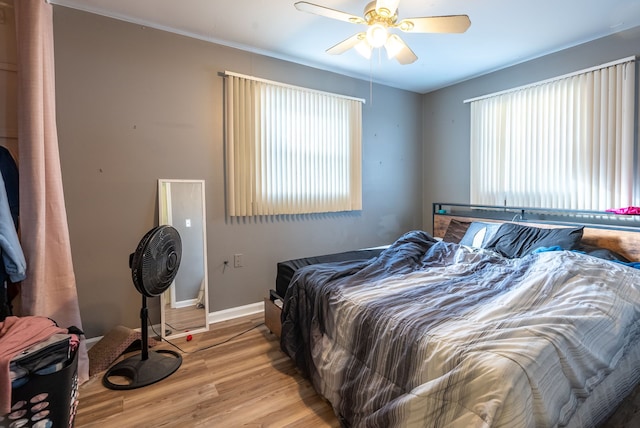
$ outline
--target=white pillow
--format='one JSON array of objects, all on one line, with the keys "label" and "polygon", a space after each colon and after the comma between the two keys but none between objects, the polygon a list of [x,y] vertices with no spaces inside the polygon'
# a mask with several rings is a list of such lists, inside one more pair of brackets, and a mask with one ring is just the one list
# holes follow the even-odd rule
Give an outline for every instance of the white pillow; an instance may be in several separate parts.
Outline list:
[{"label": "white pillow", "polygon": [[469,226],[465,234],[461,239],[460,244],[475,247],[483,248],[485,243],[487,243],[496,233],[500,225],[499,223],[479,222],[472,222]]},{"label": "white pillow", "polygon": [[476,247],[482,247],[482,244],[484,241],[485,236],[487,231],[487,227],[482,227],[473,237],[472,243],[471,246]]}]

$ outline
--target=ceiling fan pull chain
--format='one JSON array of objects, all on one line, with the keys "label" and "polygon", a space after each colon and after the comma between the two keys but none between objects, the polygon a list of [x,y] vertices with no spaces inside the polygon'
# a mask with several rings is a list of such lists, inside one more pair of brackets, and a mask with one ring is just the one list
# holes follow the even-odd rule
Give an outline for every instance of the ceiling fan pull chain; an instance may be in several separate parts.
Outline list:
[{"label": "ceiling fan pull chain", "polygon": [[368,62],[370,62],[370,68],[369,72],[370,76],[369,82],[370,90],[370,95],[369,97],[371,106],[373,103],[373,94],[372,85],[373,67],[373,63],[372,65],[373,60],[372,59]]}]

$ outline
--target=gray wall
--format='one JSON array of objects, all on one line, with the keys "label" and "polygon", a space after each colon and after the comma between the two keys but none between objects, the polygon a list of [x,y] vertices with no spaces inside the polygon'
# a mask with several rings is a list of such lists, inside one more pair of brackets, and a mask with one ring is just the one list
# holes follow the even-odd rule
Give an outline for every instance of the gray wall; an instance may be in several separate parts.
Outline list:
[{"label": "gray wall", "polygon": [[[157,178],[206,179],[207,232],[210,312],[260,302],[274,284],[277,261],[389,243],[407,230],[422,227],[422,95],[377,85],[373,85],[373,102],[363,106],[363,211],[354,213],[264,219],[245,221],[226,221],[224,207],[222,101],[222,79],[217,73],[228,70],[278,81],[369,99],[369,82],[359,80],[189,38],[54,5],[57,118],[63,180],[81,313],[87,338],[104,334],[117,325],[139,327],[140,297],[133,285],[127,259],[145,233],[157,223]],[[223,267],[223,262],[236,253],[244,254],[244,268]],[[157,317],[158,302],[150,302],[153,315]]]},{"label": "gray wall", "polygon": [[470,105],[462,103],[464,100],[558,76],[630,56],[640,54],[640,26],[630,30],[568,49],[480,77],[427,94],[423,98],[424,121],[423,126],[423,186],[424,218],[423,223],[426,230],[432,231],[432,202],[449,202],[468,203],[470,190],[469,177],[470,155],[469,143],[470,137]]}]

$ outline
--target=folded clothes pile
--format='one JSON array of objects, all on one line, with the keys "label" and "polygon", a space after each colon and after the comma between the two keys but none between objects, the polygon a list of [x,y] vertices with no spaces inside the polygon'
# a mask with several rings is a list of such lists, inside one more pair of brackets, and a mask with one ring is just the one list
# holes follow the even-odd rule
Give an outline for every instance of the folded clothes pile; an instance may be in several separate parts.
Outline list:
[{"label": "folded clothes pile", "polygon": [[75,328],[59,328],[55,322],[45,317],[15,317],[11,316],[0,322],[0,428],[18,426],[23,427],[68,426],[69,421],[73,419],[78,400],[76,352],[82,332]]},{"label": "folded clothes pile", "polygon": [[72,358],[72,352],[77,346],[77,335],[58,333],[26,349],[11,360],[10,367],[10,377],[12,384],[12,389],[18,388],[26,383],[29,379],[31,374],[43,375],[57,372],[64,368]]}]

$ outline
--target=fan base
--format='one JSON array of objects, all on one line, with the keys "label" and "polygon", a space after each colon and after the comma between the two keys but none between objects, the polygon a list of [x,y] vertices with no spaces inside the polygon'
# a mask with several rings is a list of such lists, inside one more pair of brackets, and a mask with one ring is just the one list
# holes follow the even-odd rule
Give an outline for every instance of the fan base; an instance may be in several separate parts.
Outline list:
[{"label": "fan base", "polygon": [[[159,350],[157,351],[148,351],[148,359],[142,359],[142,354],[133,355],[120,362],[108,369],[103,378],[103,385],[109,389],[120,390],[126,390],[133,389],[149,385],[157,382],[167,377],[176,371],[180,366],[182,362],[182,356],[175,351],[167,350]],[[114,383],[109,378],[114,376],[123,377],[130,381],[127,383]]]}]

